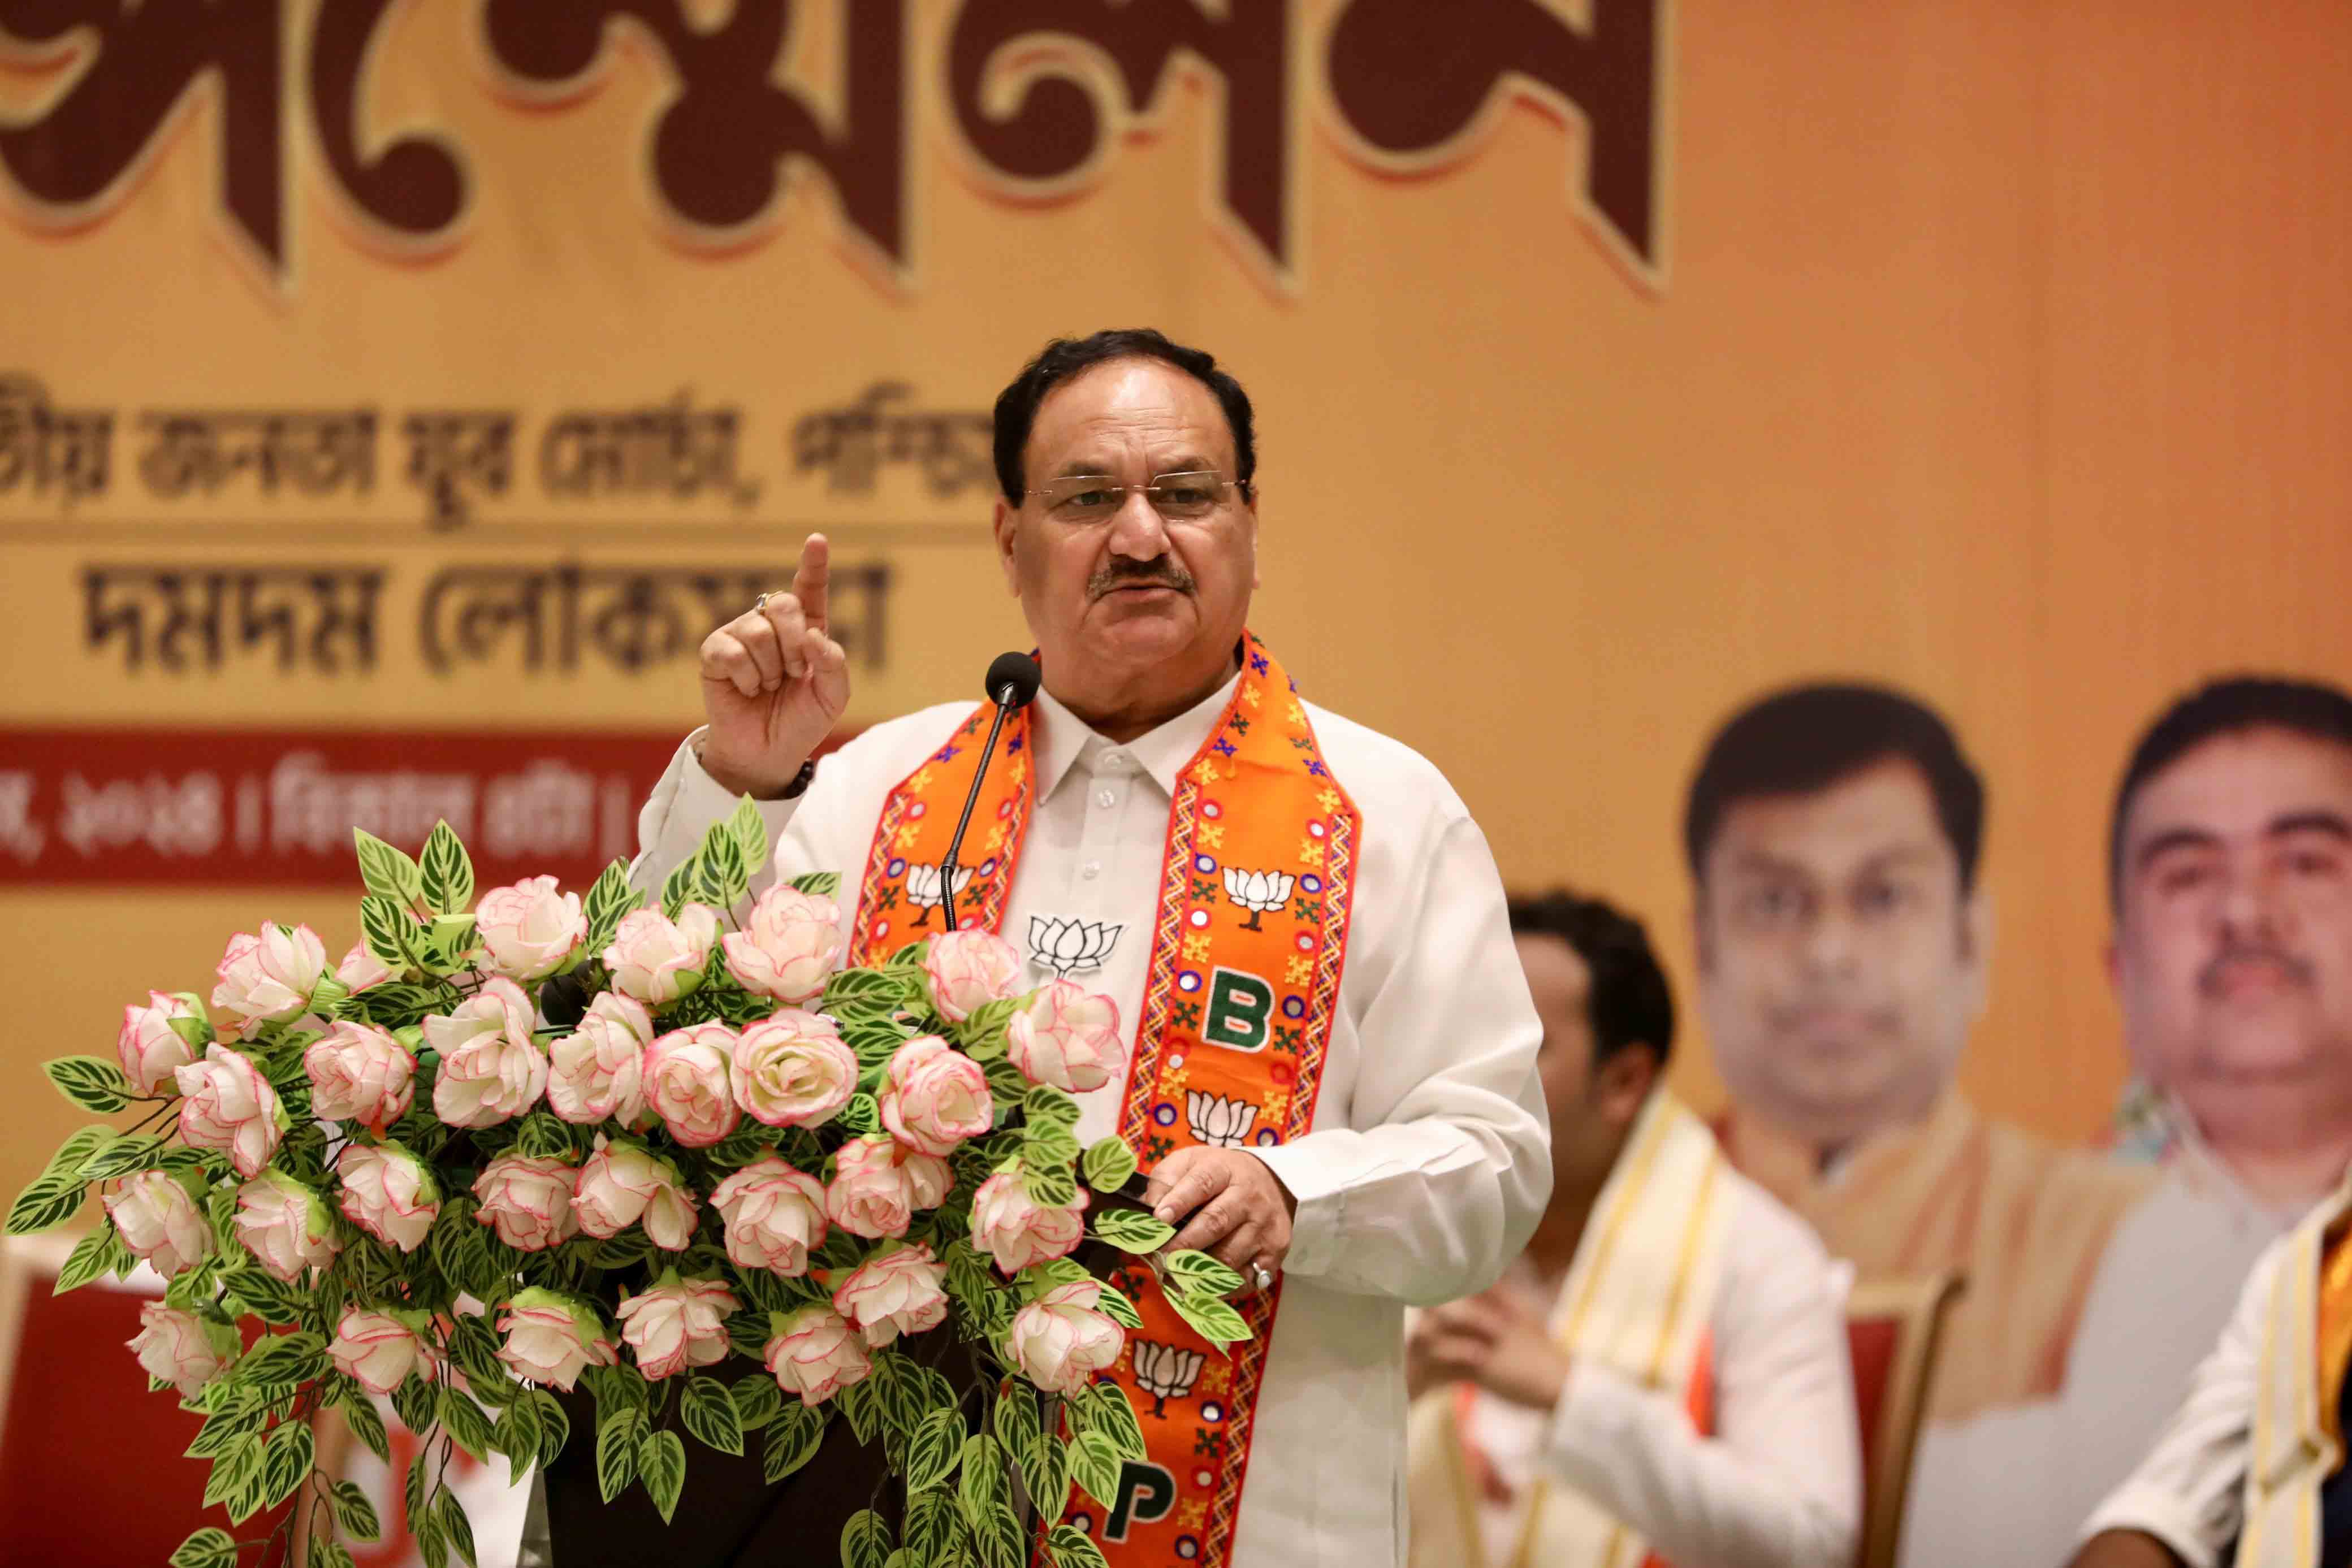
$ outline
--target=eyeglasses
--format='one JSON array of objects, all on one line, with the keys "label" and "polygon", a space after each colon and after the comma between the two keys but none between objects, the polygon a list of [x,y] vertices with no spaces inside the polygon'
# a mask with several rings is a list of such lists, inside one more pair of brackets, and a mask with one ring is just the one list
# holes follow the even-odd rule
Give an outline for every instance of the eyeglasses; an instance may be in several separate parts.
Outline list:
[{"label": "eyeglasses", "polygon": [[1048,516],[1057,521],[1079,526],[1104,521],[1118,514],[1131,492],[1139,490],[1162,518],[1172,521],[1198,519],[1209,516],[1227,501],[1237,488],[1246,495],[1248,488],[1221,473],[1209,471],[1162,474],[1142,486],[1125,485],[1103,475],[1064,476],[1025,493],[1025,497],[1042,497]]}]

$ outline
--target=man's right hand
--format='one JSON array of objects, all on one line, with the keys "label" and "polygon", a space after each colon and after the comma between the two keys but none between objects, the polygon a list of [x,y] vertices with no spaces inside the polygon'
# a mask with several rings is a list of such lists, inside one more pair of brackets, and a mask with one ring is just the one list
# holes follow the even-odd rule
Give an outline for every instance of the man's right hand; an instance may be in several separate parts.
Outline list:
[{"label": "man's right hand", "polygon": [[828,544],[823,535],[813,535],[805,541],[791,592],[770,594],[764,603],[712,632],[700,649],[700,677],[708,727],[698,753],[704,770],[724,789],[761,799],[778,799],[845,713],[850,687],[844,649],[828,636]]},{"label": "man's right hand", "polygon": [[2130,1530],[2105,1530],[2085,1543],[2071,1561],[2070,1568],[2184,1568],[2183,1560],[2167,1545],[2151,1535]]}]

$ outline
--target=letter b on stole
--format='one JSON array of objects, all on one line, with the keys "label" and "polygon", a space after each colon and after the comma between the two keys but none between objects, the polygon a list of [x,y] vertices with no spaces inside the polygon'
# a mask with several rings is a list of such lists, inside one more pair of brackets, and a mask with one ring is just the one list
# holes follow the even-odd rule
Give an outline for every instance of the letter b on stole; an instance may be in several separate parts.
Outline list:
[{"label": "letter b on stole", "polygon": [[1206,1043],[1248,1053],[1265,1050],[1275,994],[1272,987],[1261,977],[1244,971],[1218,967],[1213,970],[1202,1039]]}]

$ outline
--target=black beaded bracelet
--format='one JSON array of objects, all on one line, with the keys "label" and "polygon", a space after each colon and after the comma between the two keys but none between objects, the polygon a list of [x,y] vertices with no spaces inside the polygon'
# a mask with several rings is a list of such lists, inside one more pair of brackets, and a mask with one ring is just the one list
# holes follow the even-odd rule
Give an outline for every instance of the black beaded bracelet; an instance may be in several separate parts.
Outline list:
[{"label": "black beaded bracelet", "polygon": [[779,800],[795,800],[804,793],[813,782],[817,766],[816,759],[813,758],[804,762],[793,779],[781,793]]}]

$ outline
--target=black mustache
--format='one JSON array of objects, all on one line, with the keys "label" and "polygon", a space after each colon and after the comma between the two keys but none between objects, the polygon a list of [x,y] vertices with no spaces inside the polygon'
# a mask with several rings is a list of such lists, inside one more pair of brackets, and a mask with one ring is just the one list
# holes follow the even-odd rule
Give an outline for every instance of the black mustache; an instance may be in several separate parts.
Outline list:
[{"label": "black mustache", "polygon": [[1121,588],[1140,587],[1162,587],[1187,593],[1194,591],[1195,580],[1180,567],[1163,558],[1159,560],[1099,570],[1091,577],[1087,586],[1090,598],[1097,598]]},{"label": "black mustache", "polygon": [[2275,964],[2286,972],[2295,984],[2306,987],[2313,983],[2314,976],[2310,962],[2273,945],[2264,944],[2256,946],[2230,946],[2216,955],[2201,970],[2199,977],[2200,990],[2210,993],[2220,988],[2224,970],[2233,964],[2252,959]]}]

